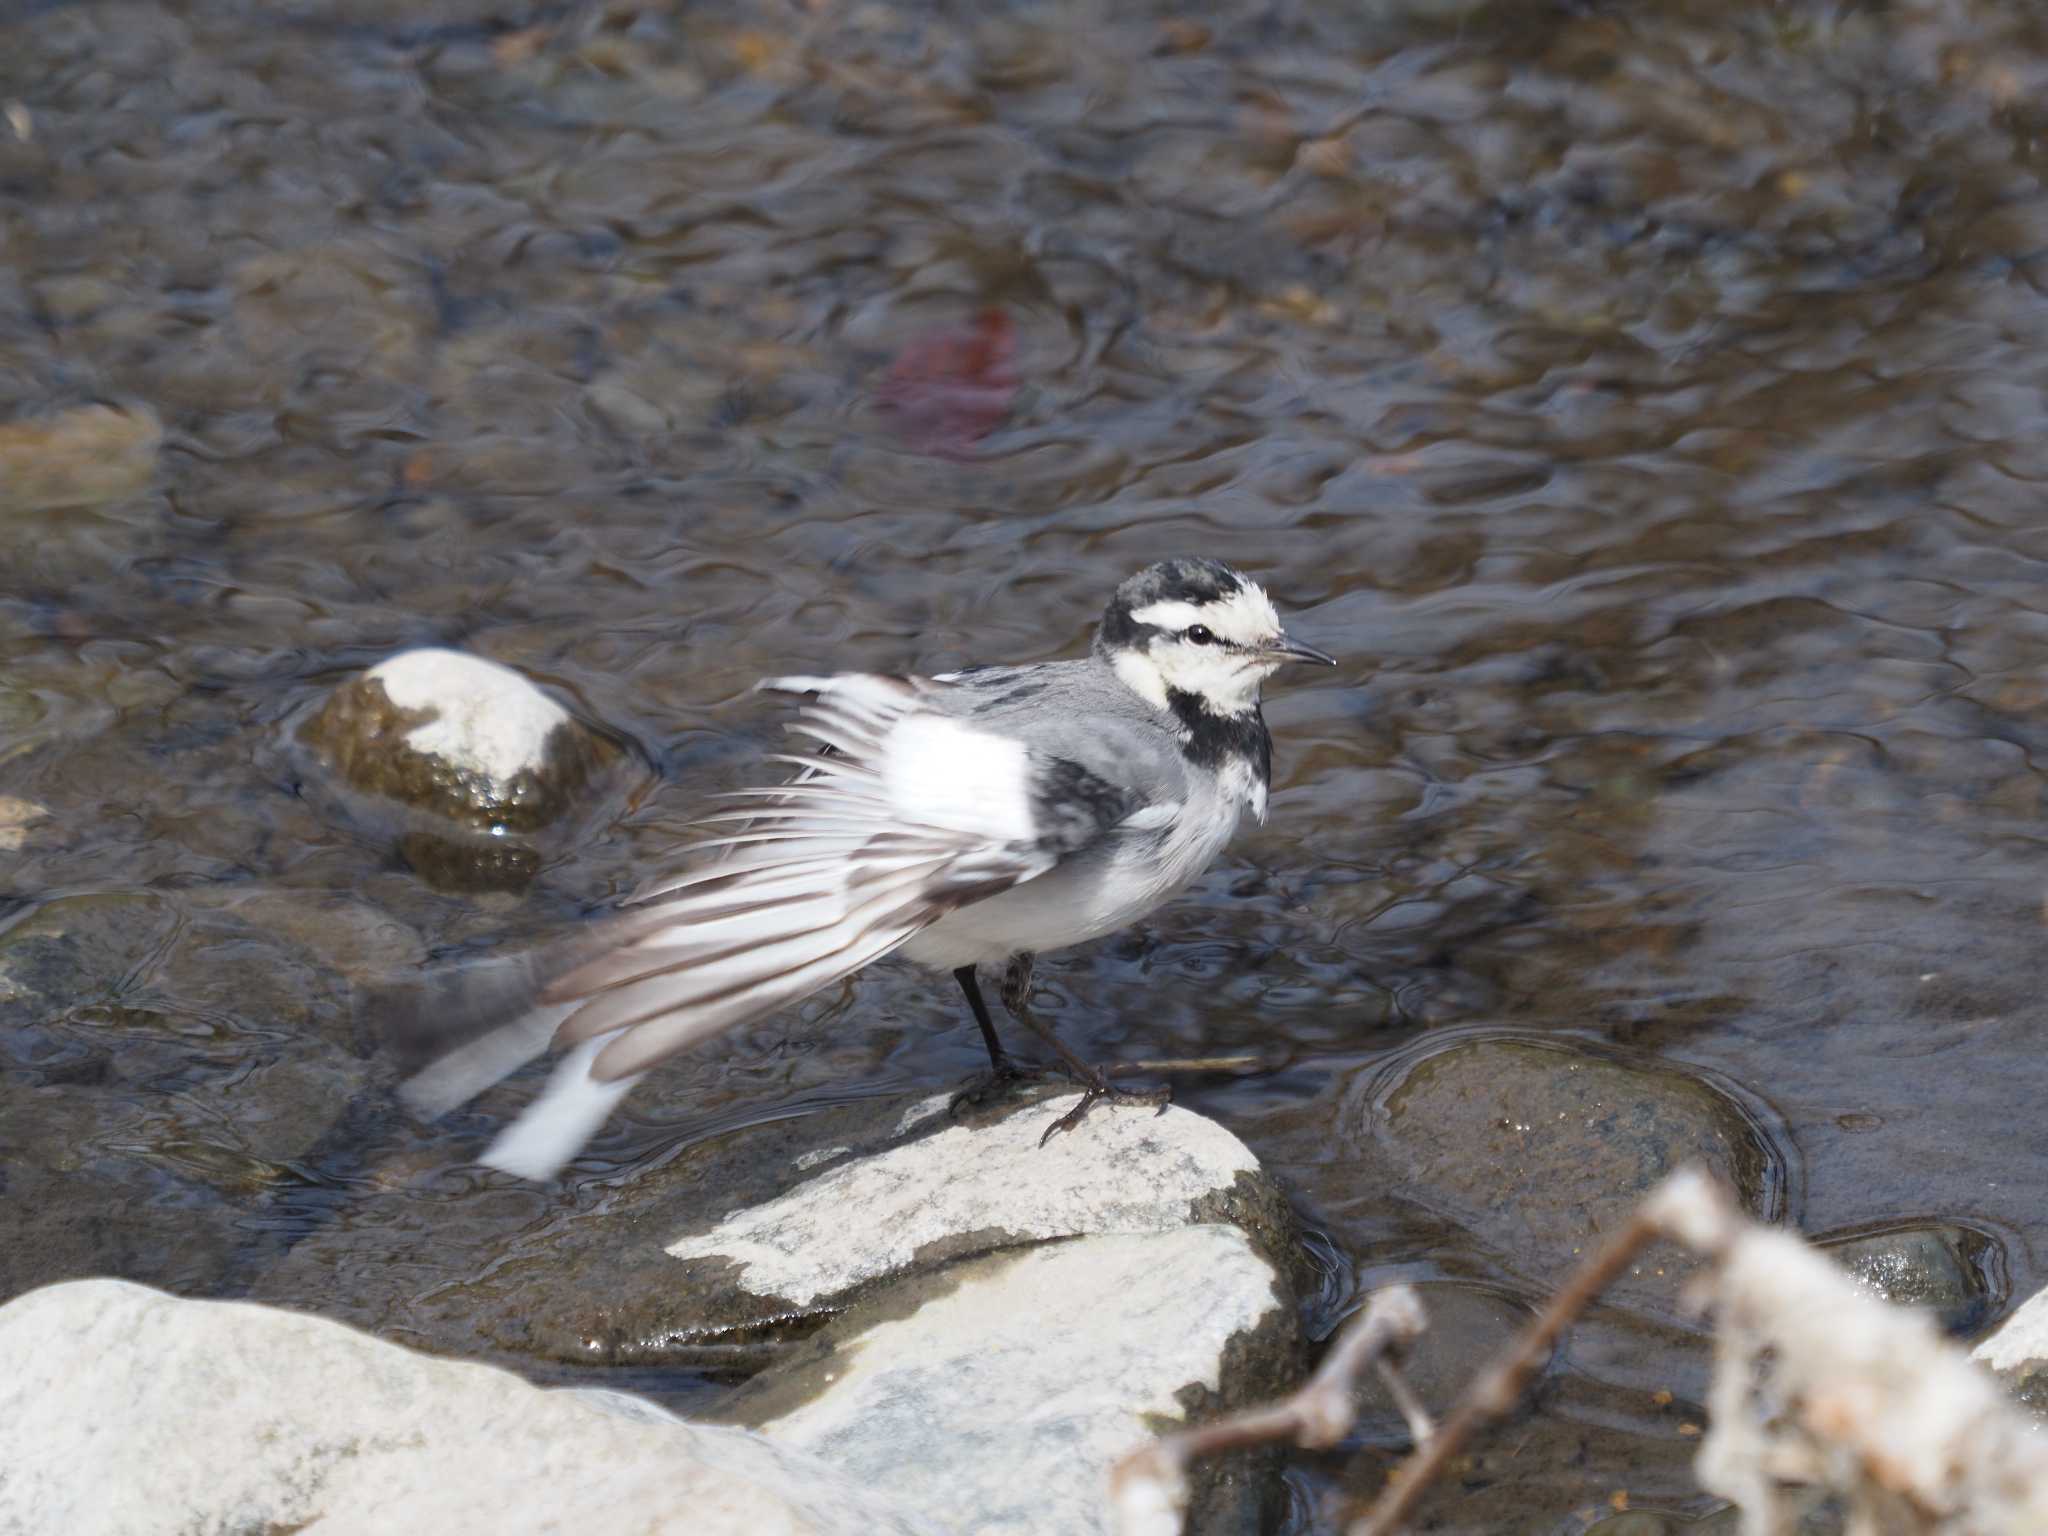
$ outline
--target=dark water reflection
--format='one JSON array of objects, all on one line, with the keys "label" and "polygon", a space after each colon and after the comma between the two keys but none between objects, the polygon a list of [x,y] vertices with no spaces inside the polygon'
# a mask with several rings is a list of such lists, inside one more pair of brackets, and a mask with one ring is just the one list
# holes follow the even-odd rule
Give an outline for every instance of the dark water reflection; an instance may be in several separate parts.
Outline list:
[{"label": "dark water reflection", "polygon": [[[0,792],[48,809],[4,865],[23,922],[62,896],[129,899],[76,924],[40,982],[70,1013],[8,1000],[8,1120],[65,1148],[10,1146],[12,1197],[215,1210],[203,1244],[164,1224],[71,1231],[48,1261],[207,1289],[295,1221],[347,1221],[354,1189],[327,1152],[387,1119],[347,1018],[347,983],[453,945],[540,928],[636,883],[765,722],[740,696],[761,672],[800,663],[927,667],[1071,652],[1118,575],[1187,548],[1252,567],[1344,669],[1272,701],[1280,758],[1273,821],[1146,930],[1046,966],[1047,1004],[1076,1043],[1105,1057],[1279,1049],[1283,1071],[1182,1094],[1247,1138],[1330,1237],[1328,1315],[1391,1274],[1470,1272],[1457,1231],[1428,1226],[1371,1179],[1347,1105],[1388,1052],[1454,1022],[1577,1030],[1726,1075],[1784,1117],[1811,1230],[1926,1216],[2003,1233],[2015,1292],[2039,1286],[2041,838],[2048,646],[2048,202],[2040,186],[2048,39],[2030,7],[1994,3],[1503,5],[1443,18],[1316,3],[1182,12],[1126,5],[711,4],[219,3],[35,5],[0,20],[0,241],[0,408],[20,415],[107,399],[153,411],[165,430],[154,491],[58,512],[0,498]],[[412,642],[454,643],[524,668],[645,749],[658,781],[515,900],[441,897],[293,795],[269,745],[275,726],[352,669]],[[961,1075],[980,1048],[938,988],[888,966],[669,1075],[598,1148],[621,1171],[709,1128]],[[1522,1529],[1577,1530],[1626,1485],[1639,1503],[1685,1504],[1688,1444],[1600,1378],[1596,1329],[1548,1422],[1583,1461],[1514,1471]],[[903,345],[994,304],[1014,321],[1019,395],[1010,419],[963,460],[913,452],[876,405],[876,385]],[[418,1198],[474,1202],[478,1230],[602,1206],[605,1176],[567,1194],[474,1190],[450,1174]],[[1299,1468],[1301,1519],[1327,1529],[1330,1491],[1378,1479],[1368,1457]],[[1623,1327],[1614,1357],[1675,1359]],[[363,1262],[403,1258],[366,1223]],[[450,1146],[414,1137],[416,1170]]]}]

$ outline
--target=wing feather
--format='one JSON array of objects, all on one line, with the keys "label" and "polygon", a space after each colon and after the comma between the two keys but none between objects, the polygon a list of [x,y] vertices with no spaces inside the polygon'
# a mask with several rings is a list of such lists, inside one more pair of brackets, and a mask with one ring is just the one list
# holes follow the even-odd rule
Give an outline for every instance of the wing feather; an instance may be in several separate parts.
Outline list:
[{"label": "wing feather", "polygon": [[[780,755],[800,768],[801,781],[734,792],[730,798],[764,803],[718,817],[718,834],[699,847],[720,856],[639,896],[607,951],[555,980],[543,995],[547,1002],[576,1005],[556,1030],[555,1044],[568,1047],[619,1030],[589,1069],[599,1081],[635,1073],[715,1032],[828,985],[893,950],[953,907],[1036,876],[1054,861],[1030,836],[1027,760],[1016,742],[963,725],[934,704],[929,681],[856,675],[772,680],[763,687],[802,696],[791,729],[833,749],[812,758]],[[956,790],[929,806],[923,792],[935,768],[951,776]],[[993,806],[978,822],[961,813],[963,793]],[[927,760],[934,741],[956,748],[956,761],[936,765]]]}]

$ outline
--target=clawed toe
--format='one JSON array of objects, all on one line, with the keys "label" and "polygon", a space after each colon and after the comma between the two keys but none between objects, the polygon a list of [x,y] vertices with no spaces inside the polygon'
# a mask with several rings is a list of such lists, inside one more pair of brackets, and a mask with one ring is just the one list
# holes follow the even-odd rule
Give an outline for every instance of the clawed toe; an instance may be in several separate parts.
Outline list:
[{"label": "clawed toe", "polygon": [[1163,1114],[1171,1102],[1171,1090],[1169,1086],[1142,1091],[1119,1088],[1098,1075],[1095,1082],[1084,1084],[1081,1100],[1071,1109],[1050,1124],[1042,1135],[1039,1145],[1043,1147],[1057,1133],[1074,1130],[1096,1105],[1105,1101],[1113,1105],[1156,1105],[1156,1113]]}]

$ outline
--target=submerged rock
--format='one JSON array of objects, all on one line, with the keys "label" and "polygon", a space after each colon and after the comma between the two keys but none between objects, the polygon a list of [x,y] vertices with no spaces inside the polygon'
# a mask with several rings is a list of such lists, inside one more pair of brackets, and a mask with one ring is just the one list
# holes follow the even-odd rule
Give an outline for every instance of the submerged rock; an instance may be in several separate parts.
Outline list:
[{"label": "submerged rock", "polygon": [[[1582,1536],[1742,1536],[1741,1510],[1728,1506],[1691,1518],[1675,1513],[1651,1511],[1632,1511],[1608,1517],[1587,1528]],[[1839,1505],[1830,1499],[1801,1517],[1784,1536],[1843,1536],[1843,1519]]]},{"label": "submerged rock", "polygon": [[[1584,1536],[1737,1536],[1740,1526],[1739,1512],[1732,1507],[1693,1519],[1679,1514],[1646,1510],[1621,1513],[1598,1521],[1585,1531]],[[1808,1536],[1808,1531],[1803,1525],[1799,1536]]]},{"label": "submerged rock", "polygon": [[1999,1299],[1997,1279],[2003,1267],[1997,1242],[1985,1234],[1956,1224],[1892,1225],[1859,1232],[1833,1234],[1815,1239],[1816,1245],[1842,1265],[1872,1294],[1897,1304],[1927,1309],[1949,1331],[1963,1334],[1975,1329]]},{"label": "submerged rock", "polygon": [[19,851],[29,839],[28,829],[36,823],[48,818],[46,807],[14,796],[0,795],[0,851]]},{"label": "submerged rock", "polygon": [[[1441,1423],[1484,1372],[1498,1362],[1534,1314],[1529,1308],[1495,1291],[1460,1280],[1438,1280],[1414,1284],[1429,1325],[1405,1351],[1400,1372],[1426,1409]],[[1367,1442],[1394,1447],[1408,1446],[1412,1433],[1381,1377],[1371,1373],[1358,1387],[1359,1419],[1356,1435]]]},{"label": "submerged rock", "polygon": [[494,1367],[434,1360],[324,1320],[245,1303],[185,1301],[120,1281],[91,1280],[43,1289],[0,1308],[0,1427],[9,1477],[0,1480],[0,1528],[88,1536],[145,1536],[203,1530],[367,1533],[417,1529],[452,1536],[549,1529],[748,1536],[760,1531],[935,1536],[951,1523],[922,1519],[797,1449],[734,1428],[690,1425],[620,1394],[543,1390]]},{"label": "submerged rock", "polygon": [[298,740],[350,789],[404,813],[396,835],[401,853],[423,877],[440,888],[463,890],[518,889],[538,872],[542,851],[525,838],[562,820],[620,757],[618,748],[582,724],[516,670],[457,651],[427,648],[400,653],[337,688],[298,731]]},{"label": "submerged rock", "polygon": [[126,410],[94,405],[0,425],[0,514],[100,506],[127,498],[148,487],[154,476],[164,430],[155,415],[144,407]]},{"label": "submerged rock", "polygon": [[[134,1277],[184,1290],[216,1287],[251,1237],[253,1202],[302,1188],[304,1161],[370,1083],[373,1068],[354,1051],[344,1009],[348,982],[320,957],[285,936],[254,926],[218,892],[133,891],[62,897],[15,916],[0,934],[0,1232],[0,1299],[41,1284],[86,1275]],[[330,917],[328,932],[346,936],[345,923]]]},{"label": "submerged rock", "polygon": [[[1698,1162],[1731,1187],[1749,1212],[1767,1222],[1784,1215],[1787,1181],[1783,1154],[1755,1112],[1705,1076],[1574,1042],[1505,1033],[1472,1034],[1400,1059],[1381,1075],[1374,1097],[1373,1128],[1403,1176],[1402,1197],[1442,1213],[1490,1245],[1505,1268],[1539,1285],[1552,1285],[1624,1222],[1649,1190],[1683,1163]],[[1675,1301],[1676,1250],[1662,1244],[1645,1253],[1616,1291],[1635,1300]]]}]

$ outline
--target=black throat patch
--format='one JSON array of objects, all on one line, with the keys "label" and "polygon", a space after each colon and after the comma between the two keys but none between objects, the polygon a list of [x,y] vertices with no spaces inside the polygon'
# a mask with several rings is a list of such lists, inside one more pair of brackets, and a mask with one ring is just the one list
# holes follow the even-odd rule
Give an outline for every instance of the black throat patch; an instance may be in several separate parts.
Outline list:
[{"label": "black throat patch", "polygon": [[1260,786],[1270,782],[1272,740],[1257,704],[1241,715],[1221,716],[1208,710],[1197,695],[1184,690],[1168,688],[1167,705],[1185,734],[1182,750],[1191,761],[1214,770],[1233,760],[1245,762],[1253,771]]}]

